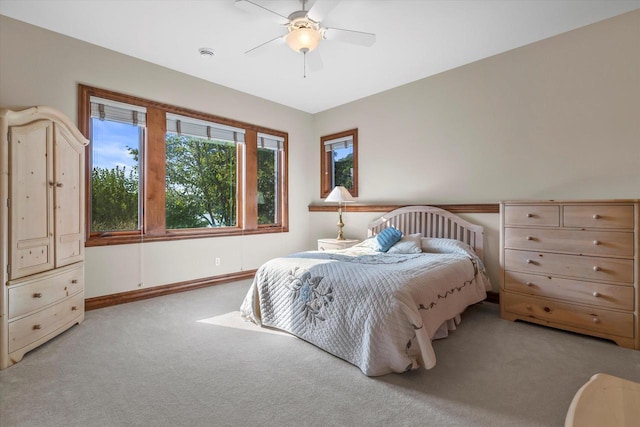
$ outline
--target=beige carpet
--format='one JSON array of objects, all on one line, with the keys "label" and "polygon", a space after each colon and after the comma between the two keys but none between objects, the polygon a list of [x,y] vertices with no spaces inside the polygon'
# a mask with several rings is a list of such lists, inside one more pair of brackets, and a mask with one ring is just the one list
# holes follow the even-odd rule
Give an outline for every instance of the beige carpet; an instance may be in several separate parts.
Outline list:
[{"label": "beige carpet", "polygon": [[461,324],[447,339],[434,342],[438,362],[434,369],[368,378],[359,369],[299,339],[258,329],[241,321],[236,313],[250,283],[244,281],[87,312],[86,321],[25,356],[22,362],[0,373],[0,426],[438,426],[562,426],[568,405],[578,388],[598,371],[640,382],[640,351],[626,350],[606,341],[523,323],[500,320],[498,306],[486,303],[468,308]]},{"label": "beige carpet", "polygon": [[197,322],[213,325],[248,331],[260,333],[266,333],[290,337],[291,338],[296,338],[296,337],[286,332],[259,326],[259,325],[247,321],[242,318],[240,311],[233,311],[205,319],[200,320]]}]

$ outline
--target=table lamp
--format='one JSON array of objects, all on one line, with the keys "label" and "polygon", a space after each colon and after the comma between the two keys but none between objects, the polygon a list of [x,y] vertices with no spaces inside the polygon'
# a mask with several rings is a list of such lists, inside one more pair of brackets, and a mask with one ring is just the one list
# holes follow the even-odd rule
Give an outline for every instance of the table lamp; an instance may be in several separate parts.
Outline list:
[{"label": "table lamp", "polygon": [[327,197],[324,202],[337,202],[338,204],[339,221],[337,225],[339,230],[338,233],[337,240],[344,240],[343,231],[344,224],[342,220],[342,204],[355,201],[348,190],[343,186],[336,186]]}]

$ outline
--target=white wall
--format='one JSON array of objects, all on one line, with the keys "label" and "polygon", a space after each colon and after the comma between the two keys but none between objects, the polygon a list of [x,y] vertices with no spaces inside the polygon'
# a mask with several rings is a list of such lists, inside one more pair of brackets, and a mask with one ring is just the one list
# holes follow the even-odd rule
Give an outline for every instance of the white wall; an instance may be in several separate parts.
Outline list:
[{"label": "white wall", "polygon": [[[307,204],[319,201],[319,136],[357,127],[359,131],[359,201],[375,203],[496,203],[501,199],[596,198],[640,198],[640,11],[635,11],[311,116],[295,110],[0,16],[0,106],[25,107],[40,104],[52,105],[76,120],[76,84],[83,83],[286,131],[290,138],[289,184],[290,232],[286,234],[188,240],[87,249],[87,297],[135,289],[140,282],[150,286],[256,268],[261,262],[276,255],[313,247],[314,238],[335,236],[337,213],[308,213]],[[487,265],[496,290],[498,265],[498,216],[494,214],[470,214],[463,217],[484,224]],[[380,215],[373,213],[348,213],[344,214],[346,236],[365,237],[367,223]],[[211,261],[216,257],[223,257],[219,268]]]},{"label": "white wall", "polygon": [[[359,131],[359,202],[426,204],[487,202],[514,199],[640,198],[640,11],[635,11],[520,48],[314,115],[317,141],[323,135],[357,127]],[[487,228],[485,242],[489,249],[486,255],[494,287],[498,286],[498,214],[481,220]],[[344,218],[346,237],[363,237],[363,229],[376,214],[347,213]],[[314,213],[312,221],[321,235],[334,235],[337,215]],[[316,202],[320,202],[318,172],[314,178]],[[316,149],[314,162],[320,163]]]},{"label": "white wall", "polygon": [[[0,105],[16,109],[37,105],[51,105],[77,122],[77,84],[81,83],[288,132],[289,136],[289,199],[290,233],[216,238],[86,248],[86,298],[138,289],[141,282],[146,287],[189,280],[252,269],[274,256],[308,248],[310,243],[308,206],[313,196],[308,189],[308,171],[318,167],[308,151],[317,151],[312,115],[214,84],[8,18],[0,16]],[[221,266],[215,266],[213,259],[221,257]]]}]

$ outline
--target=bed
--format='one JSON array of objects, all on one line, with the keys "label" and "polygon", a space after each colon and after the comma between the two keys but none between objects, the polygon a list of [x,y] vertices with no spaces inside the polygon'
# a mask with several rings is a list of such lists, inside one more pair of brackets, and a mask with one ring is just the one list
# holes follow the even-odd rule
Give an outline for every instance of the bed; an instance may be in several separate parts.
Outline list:
[{"label": "bed", "polygon": [[[439,208],[428,206],[410,206],[391,211],[369,225],[368,238],[358,245],[344,250],[302,252],[270,260],[259,268],[241,307],[242,317],[259,325],[286,331],[358,367],[365,375],[374,376],[423,368],[430,369],[437,363],[431,340],[446,337],[460,322],[462,313],[468,306],[482,301],[491,287],[483,265],[483,228]],[[387,244],[385,236],[399,233],[403,236],[385,252],[381,252],[381,244]]]}]

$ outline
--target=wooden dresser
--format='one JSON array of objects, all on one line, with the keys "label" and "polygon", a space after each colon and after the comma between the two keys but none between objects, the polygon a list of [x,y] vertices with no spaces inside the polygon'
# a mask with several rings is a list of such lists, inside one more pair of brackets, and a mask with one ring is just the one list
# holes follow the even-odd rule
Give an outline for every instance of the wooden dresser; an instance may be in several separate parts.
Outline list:
[{"label": "wooden dresser", "polygon": [[85,232],[84,211],[85,207],[84,180],[85,173],[84,150],[88,143],[69,119],[56,110],[48,107],[35,107],[22,111],[0,110],[0,263],[0,370],[21,360],[24,354],[84,320],[84,240]]},{"label": "wooden dresser", "polygon": [[595,201],[507,201],[500,204],[501,240],[500,262],[502,275],[500,304],[502,318],[510,320],[518,319],[567,330],[609,339],[624,347],[640,349],[639,283],[640,267],[640,200],[599,200]]}]

